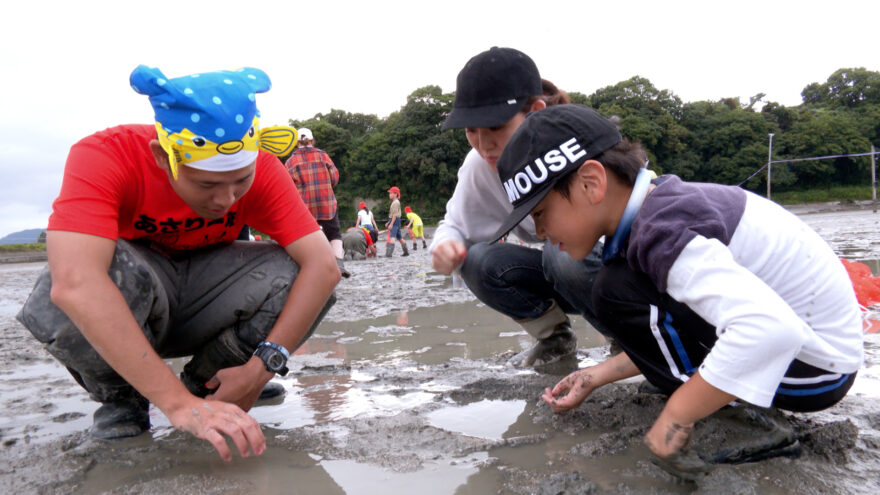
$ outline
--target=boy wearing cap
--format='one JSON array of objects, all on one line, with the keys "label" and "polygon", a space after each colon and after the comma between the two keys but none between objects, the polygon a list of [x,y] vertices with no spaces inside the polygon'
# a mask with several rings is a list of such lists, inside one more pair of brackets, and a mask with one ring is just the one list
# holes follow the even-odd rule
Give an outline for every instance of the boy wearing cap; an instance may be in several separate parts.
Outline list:
[{"label": "boy wearing cap", "polygon": [[549,106],[569,102],[567,94],[539,75],[536,65],[527,55],[515,49],[494,47],[471,58],[458,75],[453,109],[443,125],[443,130],[465,128],[467,138],[472,147],[458,171],[458,180],[453,195],[447,203],[445,216],[438,226],[430,248],[433,268],[444,275],[459,271],[467,286],[479,300],[516,321],[524,330],[536,339],[535,345],[513,356],[509,361],[514,366],[537,366],[552,363],[573,355],[577,349],[577,341],[568,314],[581,314],[594,326],[599,326],[587,297],[580,292],[585,285],[591,284],[600,265],[597,253],[582,261],[576,261],[554,249],[537,249],[540,239],[536,236],[533,222],[528,217],[513,228],[514,235],[533,246],[523,246],[513,242],[490,244],[491,236],[503,222],[511,209],[498,177],[496,163],[510,136],[530,113]]},{"label": "boy wearing cap", "polygon": [[[305,341],[334,301],[333,290],[340,276],[331,250],[279,160],[259,149],[273,149],[283,156],[295,143],[295,130],[288,129],[286,143],[261,130],[253,94],[267,91],[271,85],[265,73],[253,68],[205,73],[170,79],[158,70],[139,65],[129,79],[135,91],[149,96],[156,115],[156,125],[125,125],[106,129],[76,143],[69,152],[60,194],[54,203],[47,236],[48,264],[17,318],[101,405],[96,411],[90,433],[100,439],[136,436],[149,428],[148,403],[156,405],[176,428],[211,442],[225,461],[232,457],[224,435],[231,439],[242,456],[262,453],[266,443],[258,423],[246,413],[272,377],[286,374],[286,357]],[[232,242],[245,223],[271,236],[277,243]],[[161,358],[193,355],[178,379]]]},{"label": "boy wearing cap", "polygon": [[401,227],[401,221],[400,190],[397,186],[393,186],[387,191],[391,202],[389,209],[389,219],[385,226],[388,231],[386,239],[386,250],[385,257],[388,258],[392,257],[395,246],[395,240],[401,244],[403,252],[402,256],[409,256],[408,250],[405,242],[402,238]]},{"label": "boy wearing cap", "polygon": [[679,475],[689,474],[683,451],[694,423],[736,399],[760,406],[807,412],[828,408],[845,396],[862,361],[862,329],[858,305],[846,271],[828,245],[801,220],[774,203],[734,186],[685,182],[670,174],[651,181],[640,146],[622,138],[613,124],[586,106],[564,105],[536,112],[513,135],[498,164],[503,189],[514,210],[494,236],[497,240],[531,212],[538,234],[575,259],[587,257],[598,238],[604,235],[603,266],[592,288],[586,287],[605,329],[625,351],[600,364],[576,371],[543,394],[542,398],[558,413],[578,406],[598,386],[640,374],[671,397],[644,440],[662,466]]},{"label": "boy wearing cap", "polygon": [[299,141],[296,149],[287,160],[285,164],[290,175],[295,183],[304,203],[317,221],[328,240],[335,254],[342,276],[348,278],[350,275],[344,267],[343,260],[343,249],[338,218],[337,203],[333,189],[339,179],[339,173],[335,165],[326,152],[314,146],[315,142],[311,129],[303,127],[298,130]]},{"label": "boy wearing cap", "polygon": [[413,251],[417,250],[417,239],[421,239],[423,248],[427,248],[427,246],[424,237],[424,231],[423,222],[419,215],[413,212],[410,206],[405,206],[404,211],[409,222],[405,228],[410,229],[413,239]]}]

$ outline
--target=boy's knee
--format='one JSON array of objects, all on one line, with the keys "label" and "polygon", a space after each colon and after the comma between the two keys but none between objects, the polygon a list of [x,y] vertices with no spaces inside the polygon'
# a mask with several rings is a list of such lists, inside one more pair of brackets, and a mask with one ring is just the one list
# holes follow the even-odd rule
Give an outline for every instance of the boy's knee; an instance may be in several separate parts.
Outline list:
[{"label": "boy's knee", "polygon": [[492,245],[483,242],[474,244],[468,248],[466,258],[460,269],[461,276],[467,285],[473,289],[479,286],[487,280],[487,275],[492,263],[492,254],[493,250]]}]

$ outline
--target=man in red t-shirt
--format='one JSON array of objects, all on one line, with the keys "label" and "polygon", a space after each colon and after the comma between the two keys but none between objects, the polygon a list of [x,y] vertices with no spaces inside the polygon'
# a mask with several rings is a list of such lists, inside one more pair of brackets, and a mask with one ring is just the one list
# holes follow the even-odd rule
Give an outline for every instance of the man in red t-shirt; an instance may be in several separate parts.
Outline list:
[{"label": "man in red t-shirt", "polygon": [[[257,422],[247,413],[273,375],[285,373],[288,354],[306,340],[335,300],[333,289],[341,278],[332,252],[279,159],[260,148],[284,154],[294,145],[294,129],[260,129],[254,94],[267,91],[271,83],[264,72],[250,68],[167,79],[159,70],[140,66],[130,75],[132,88],[149,96],[156,115],[156,125],[125,125],[104,130],[75,143],[68,156],[61,191],[54,204],[47,235],[48,265],[18,317],[102,407],[95,412],[91,435],[104,439],[134,436],[149,428],[148,406],[151,401],[179,429],[211,442],[225,460],[232,458],[224,436],[231,438],[242,456],[265,451],[265,439]],[[277,243],[234,241],[245,223],[272,237]],[[193,355],[178,379],[161,358]]]}]

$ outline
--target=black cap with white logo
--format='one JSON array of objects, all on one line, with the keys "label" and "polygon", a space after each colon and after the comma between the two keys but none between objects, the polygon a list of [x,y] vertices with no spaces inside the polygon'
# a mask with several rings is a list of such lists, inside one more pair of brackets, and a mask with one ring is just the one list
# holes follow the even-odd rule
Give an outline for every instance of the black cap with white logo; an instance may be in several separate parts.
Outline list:
[{"label": "black cap with white logo", "polygon": [[505,147],[497,163],[498,172],[506,195],[514,208],[502,226],[493,237],[493,242],[501,238],[524,219],[544,198],[556,182],[578,168],[587,160],[595,157],[617,144],[622,138],[616,126],[591,108],[581,105],[567,104],[548,107],[530,114],[513,135]]},{"label": "black cap with white logo", "polygon": [[542,94],[542,83],[537,67],[532,59],[520,51],[510,48],[494,47],[471,58],[458,75],[453,109],[442,126],[442,130],[470,127],[476,128],[501,126],[511,119],[523,106],[531,96]]}]

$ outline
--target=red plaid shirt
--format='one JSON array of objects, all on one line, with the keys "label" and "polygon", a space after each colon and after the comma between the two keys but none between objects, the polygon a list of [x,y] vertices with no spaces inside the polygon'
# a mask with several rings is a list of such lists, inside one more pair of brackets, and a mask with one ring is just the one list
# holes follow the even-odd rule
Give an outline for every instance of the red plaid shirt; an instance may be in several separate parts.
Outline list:
[{"label": "red plaid shirt", "polygon": [[336,215],[337,203],[333,190],[339,179],[339,172],[330,158],[323,150],[306,145],[295,150],[286,163],[287,170],[294,181],[302,197],[303,201],[316,220],[330,220]]}]

